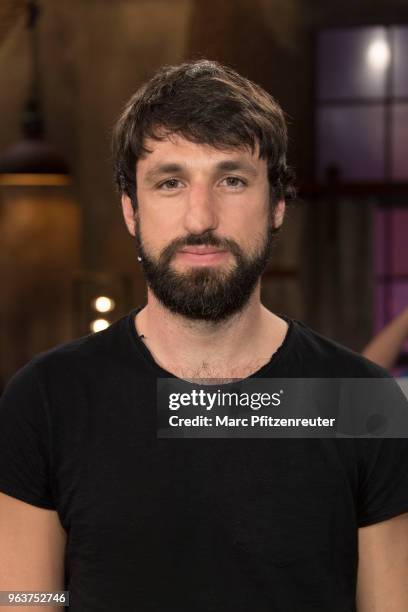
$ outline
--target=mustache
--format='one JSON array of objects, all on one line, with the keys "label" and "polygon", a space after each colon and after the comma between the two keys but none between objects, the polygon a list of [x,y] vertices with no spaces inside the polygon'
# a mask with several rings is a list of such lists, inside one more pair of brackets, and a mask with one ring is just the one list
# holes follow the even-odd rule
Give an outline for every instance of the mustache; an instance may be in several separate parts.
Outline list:
[{"label": "mustache", "polygon": [[173,256],[181,249],[187,246],[198,246],[203,245],[216,247],[216,248],[228,250],[234,255],[239,258],[241,255],[241,250],[238,244],[234,241],[227,238],[222,238],[215,236],[211,231],[207,231],[199,235],[190,234],[186,237],[174,240],[162,252],[160,258],[163,263],[168,263]]}]

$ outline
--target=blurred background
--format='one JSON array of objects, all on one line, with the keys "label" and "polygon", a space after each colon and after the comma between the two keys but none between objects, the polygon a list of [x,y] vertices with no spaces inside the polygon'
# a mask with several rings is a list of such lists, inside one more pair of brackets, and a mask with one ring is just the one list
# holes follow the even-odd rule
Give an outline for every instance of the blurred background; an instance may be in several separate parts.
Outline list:
[{"label": "blurred background", "polygon": [[[0,0],[0,390],[15,371],[37,353],[81,335],[93,333],[145,301],[145,288],[131,237],[126,232],[112,178],[110,140],[112,127],[128,97],[161,65],[205,57],[226,63],[270,92],[286,111],[289,125],[289,162],[296,170],[300,199],[290,208],[271,263],[263,278],[263,299],[266,307],[298,319],[358,352],[408,304],[408,8],[406,0],[330,0],[217,0]],[[392,367],[396,375],[408,367],[408,342],[404,342]]]}]

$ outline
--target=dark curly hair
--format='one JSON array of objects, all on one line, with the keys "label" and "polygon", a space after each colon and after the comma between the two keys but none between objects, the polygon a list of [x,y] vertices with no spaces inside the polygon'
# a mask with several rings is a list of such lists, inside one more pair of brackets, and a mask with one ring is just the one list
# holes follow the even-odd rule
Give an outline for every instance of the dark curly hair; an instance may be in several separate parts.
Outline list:
[{"label": "dark curly hair", "polygon": [[168,134],[175,133],[195,143],[210,145],[220,149],[247,145],[253,153],[259,143],[259,157],[267,160],[268,176],[271,189],[271,200],[272,206],[282,199],[290,199],[296,196],[293,170],[286,165],[287,131],[284,113],[276,100],[258,85],[243,77],[230,68],[217,62],[203,59],[172,66],[164,66],[148,81],[141,86],[128,102],[114,128],[113,141],[113,150],[115,181],[120,192],[129,196],[135,209],[137,207],[136,192],[136,162],[150,152],[145,146],[146,138],[161,140]]}]

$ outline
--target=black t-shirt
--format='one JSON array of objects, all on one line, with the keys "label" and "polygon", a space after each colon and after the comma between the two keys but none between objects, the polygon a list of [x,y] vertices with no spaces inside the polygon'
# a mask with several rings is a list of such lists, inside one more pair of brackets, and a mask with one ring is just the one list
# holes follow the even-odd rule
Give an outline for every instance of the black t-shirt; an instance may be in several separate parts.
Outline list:
[{"label": "black t-shirt", "polygon": [[[75,611],[206,612],[354,612],[358,556],[357,529],[408,511],[408,439],[311,439],[161,439],[156,436],[156,379],[173,376],[158,366],[136,332],[133,321],[139,307],[101,332],[83,337],[36,356],[10,380],[0,404],[0,491],[34,505],[56,510],[67,535],[65,585],[70,594],[70,609]],[[386,377],[383,369],[300,322],[282,315],[289,325],[285,340],[269,362],[252,377]]]}]

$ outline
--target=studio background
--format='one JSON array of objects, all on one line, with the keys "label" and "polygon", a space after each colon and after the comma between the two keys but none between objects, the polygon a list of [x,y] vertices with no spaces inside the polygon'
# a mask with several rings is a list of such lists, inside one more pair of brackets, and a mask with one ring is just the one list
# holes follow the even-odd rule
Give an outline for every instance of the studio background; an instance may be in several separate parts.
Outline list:
[{"label": "studio background", "polygon": [[[0,267],[2,294],[0,305],[0,386],[36,353],[89,332],[91,323],[97,316],[112,321],[145,300],[145,287],[131,237],[126,232],[113,182],[110,146],[111,130],[123,106],[132,93],[161,66],[204,57],[225,63],[261,85],[277,99],[287,114],[289,126],[289,164],[295,168],[300,199],[290,208],[270,266],[263,278],[263,295],[265,306],[301,320],[322,333],[358,351],[408,300],[408,254],[400,237],[397,247],[383,230],[387,223],[395,224],[403,237],[408,227],[408,174],[355,177],[348,181],[338,167],[319,175],[316,83],[318,79],[317,38],[322,29],[336,28],[408,26],[408,6],[404,0],[378,1],[235,0],[230,2],[187,0],[41,0],[37,31],[40,98],[45,127],[44,139],[51,143],[66,161],[70,177],[69,184],[56,186],[0,186]],[[22,113],[32,78],[32,58],[25,0],[2,0],[0,7],[0,154],[21,137]],[[390,248],[398,270],[397,289],[384,290],[379,274],[389,274],[378,262]],[[92,303],[99,294],[113,298],[116,308],[104,315],[94,312]],[[398,220],[387,221],[383,212],[397,206]],[[351,124],[347,129],[351,147],[356,136]],[[398,103],[407,105],[408,93]]]}]

